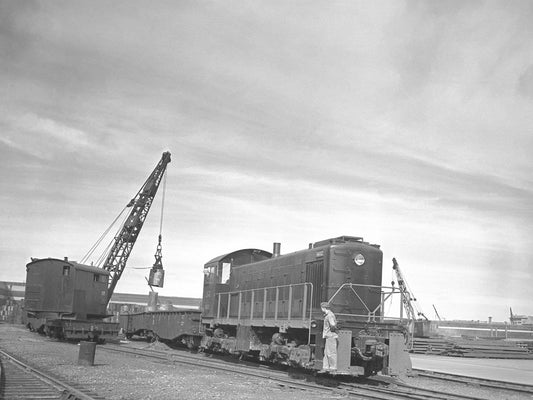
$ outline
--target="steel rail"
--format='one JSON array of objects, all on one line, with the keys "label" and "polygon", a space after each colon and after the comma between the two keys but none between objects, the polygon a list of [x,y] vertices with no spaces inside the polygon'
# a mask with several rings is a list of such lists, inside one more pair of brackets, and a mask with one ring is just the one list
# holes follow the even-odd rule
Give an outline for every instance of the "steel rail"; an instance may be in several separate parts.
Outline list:
[{"label": "steel rail", "polygon": [[[372,387],[371,391],[386,394],[394,393],[395,399],[406,399],[429,400],[486,400],[483,398],[474,396],[457,394],[449,392],[444,392],[436,390],[427,389],[395,382],[394,384],[394,388],[386,388]],[[348,388],[352,386],[349,384],[343,384]],[[357,385],[356,390],[361,389]]]},{"label": "steel rail", "polygon": [[155,359],[173,364],[177,363],[190,365],[210,369],[214,369],[225,372],[235,373],[242,375],[263,379],[269,379],[285,386],[293,388],[308,390],[312,390],[331,392],[332,388],[306,383],[298,382],[293,379],[286,377],[286,373],[277,372],[272,370],[268,370],[259,367],[260,371],[251,370],[247,367],[241,367],[237,366],[233,363],[230,365],[222,360],[218,359],[209,359],[183,355],[178,353],[169,353],[150,350],[146,350],[135,348],[131,349],[117,348],[112,348],[107,345],[102,350],[103,350]]},{"label": "steel rail", "polygon": [[104,397],[97,395],[91,395],[80,390],[61,380],[43,372],[16,358],[3,350],[0,350],[1,369],[0,394],[0,398],[15,398],[20,400],[29,399],[58,399],[81,400],[103,400]]},{"label": "steel rail", "polygon": [[525,393],[533,395],[533,385],[523,383],[519,383],[497,380],[467,376],[420,369],[413,369],[417,376],[432,379],[448,381],[466,384],[473,384],[482,387],[501,390],[505,390],[515,392]]},{"label": "steel rail", "polygon": [[309,382],[300,382],[295,378],[287,377],[287,371],[276,370],[271,367],[255,363],[234,360],[230,365],[228,359],[216,358],[207,358],[181,352],[161,351],[150,349],[143,349],[132,347],[126,348],[118,346],[112,347],[108,344],[101,349],[120,353],[146,357],[173,364],[179,363],[228,372],[263,379],[269,379],[282,385],[293,388],[326,392],[330,393],[335,392],[357,398],[380,400],[397,400],[401,399],[412,400],[483,400],[482,398],[437,391],[404,385],[402,386],[401,381],[386,382],[374,381],[372,387],[365,383],[348,383],[321,376],[314,377],[317,383]]}]

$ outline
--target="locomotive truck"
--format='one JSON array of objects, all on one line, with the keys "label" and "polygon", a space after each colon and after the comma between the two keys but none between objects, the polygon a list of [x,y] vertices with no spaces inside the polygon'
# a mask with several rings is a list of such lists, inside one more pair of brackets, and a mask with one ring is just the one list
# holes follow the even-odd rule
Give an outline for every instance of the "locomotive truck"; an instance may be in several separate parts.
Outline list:
[{"label": "locomotive truck", "polygon": [[164,311],[120,315],[120,322],[127,336],[146,331],[164,340],[182,343],[202,351],[237,355],[274,363],[294,366],[313,371],[321,371],[324,346],[322,335],[323,317],[320,307],[321,302],[328,301],[338,320],[338,368],[335,374],[365,376],[381,373],[391,375],[405,374],[410,370],[411,364],[406,348],[406,331],[404,326],[393,320],[386,320],[383,315],[383,304],[397,289],[381,287],[383,254],[378,245],[367,243],[361,237],[341,236],[310,244],[307,249],[284,255],[280,255],[280,245],[276,242],[272,253],[258,249],[241,249],[212,259],[204,265],[204,281],[202,310]]}]

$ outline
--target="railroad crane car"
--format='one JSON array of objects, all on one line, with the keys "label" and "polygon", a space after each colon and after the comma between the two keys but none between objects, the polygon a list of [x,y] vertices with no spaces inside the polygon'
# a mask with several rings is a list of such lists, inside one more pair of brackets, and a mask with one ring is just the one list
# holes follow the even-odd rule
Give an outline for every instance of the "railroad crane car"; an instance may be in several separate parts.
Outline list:
[{"label": "railroad crane car", "polygon": [[103,265],[99,267],[62,259],[52,258],[39,259],[35,258],[26,266],[27,272],[25,298],[25,310],[27,314],[27,327],[47,335],[63,339],[78,339],[100,341],[117,338],[119,330],[119,323],[105,322],[107,305],[120,278],[125,269],[129,257],[147,216],[167,167],[170,162],[170,152],[164,152],[160,160],[138,192],[125,208],[131,209],[111,244],[110,249],[103,257]]},{"label": "railroad crane car", "polygon": [[44,259],[35,259],[27,265],[27,270],[25,300],[25,307],[27,311],[28,327],[52,337],[59,338],[66,337],[70,339],[103,339],[115,336],[117,330],[116,323],[105,322],[108,290],[109,272],[103,269],[70,261],[66,257],[62,260],[50,258]]}]

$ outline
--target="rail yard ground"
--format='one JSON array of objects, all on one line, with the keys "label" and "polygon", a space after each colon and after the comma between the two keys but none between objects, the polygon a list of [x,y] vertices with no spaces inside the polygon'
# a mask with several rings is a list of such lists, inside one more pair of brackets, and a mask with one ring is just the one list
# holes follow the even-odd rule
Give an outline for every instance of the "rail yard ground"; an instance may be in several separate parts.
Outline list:
[{"label": "rail yard ground", "polygon": [[[157,363],[132,355],[128,356],[106,351],[106,345],[97,346],[94,366],[78,366],[79,346],[46,338],[28,331],[21,325],[0,324],[0,348],[16,356],[24,359],[35,367],[76,384],[80,385],[110,400],[171,399],[264,399],[281,400],[305,398],[309,400],[329,398],[348,398],[342,391],[326,393],[304,391],[280,384],[272,380],[243,376],[236,373],[217,371],[176,363]],[[419,377],[404,378],[406,384],[468,395],[484,399],[521,399],[532,397],[516,394],[502,394],[495,391],[476,387],[470,387],[460,384],[431,382]],[[146,348],[150,347],[147,343],[138,342],[133,345]],[[166,349],[165,345],[159,343],[152,347],[158,349]]]},{"label": "rail yard ground", "polygon": [[470,376],[479,378],[496,380],[526,384],[533,384],[533,359],[498,359],[450,357],[436,356],[429,356],[416,354],[412,354],[411,359],[414,368],[443,372],[452,373],[459,375]]}]

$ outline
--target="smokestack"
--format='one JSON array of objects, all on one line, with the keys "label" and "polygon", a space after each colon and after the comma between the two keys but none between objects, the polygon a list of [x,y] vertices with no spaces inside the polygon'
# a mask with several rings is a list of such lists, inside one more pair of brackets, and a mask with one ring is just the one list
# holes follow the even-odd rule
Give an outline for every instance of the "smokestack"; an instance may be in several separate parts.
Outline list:
[{"label": "smokestack", "polygon": [[273,244],[273,253],[272,257],[278,257],[280,255],[280,251],[281,243],[275,242]]}]

